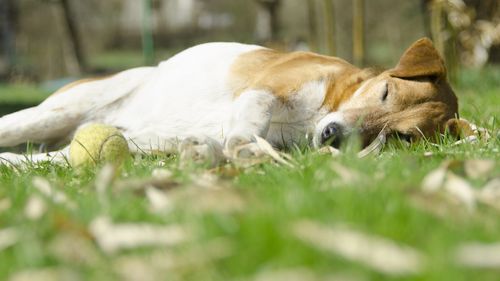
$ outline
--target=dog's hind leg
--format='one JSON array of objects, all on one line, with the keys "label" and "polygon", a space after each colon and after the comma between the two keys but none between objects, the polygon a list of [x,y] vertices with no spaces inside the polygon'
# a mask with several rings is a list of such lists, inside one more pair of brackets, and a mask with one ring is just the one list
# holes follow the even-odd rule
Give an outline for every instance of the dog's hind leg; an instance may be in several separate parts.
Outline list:
[{"label": "dog's hind leg", "polygon": [[81,124],[89,122],[102,122],[104,117],[110,112],[105,110],[106,106],[113,104],[135,91],[141,84],[156,68],[144,67],[125,71],[109,77],[97,79],[86,79],[74,82],[64,87],[37,106],[7,115],[0,118],[0,147],[12,146],[29,141],[37,143],[62,143],[69,141],[73,133]]},{"label": "dog's hind leg", "polygon": [[79,124],[83,117],[83,113],[76,110],[71,110],[71,108],[48,108],[40,105],[38,106],[26,109],[4,116],[0,120],[0,147],[5,147],[14,146],[25,142],[44,143],[50,143],[59,142],[70,134]]}]

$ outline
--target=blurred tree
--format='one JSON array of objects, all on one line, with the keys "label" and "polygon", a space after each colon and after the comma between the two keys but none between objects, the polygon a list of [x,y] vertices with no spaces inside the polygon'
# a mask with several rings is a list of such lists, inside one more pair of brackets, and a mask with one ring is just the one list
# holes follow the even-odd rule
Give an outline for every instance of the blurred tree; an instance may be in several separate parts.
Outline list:
[{"label": "blurred tree", "polygon": [[323,12],[325,37],[326,49],[328,55],[335,56],[337,52],[336,47],[335,33],[336,29],[335,18],[335,8],[333,0],[323,0]]},{"label": "blurred tree", "polygon": [[3,54],[4,65],[0,69],[0,75],[3,76],[8,75],[12,70],[15,64],[16,59],[15,42],[17,15],[18,8],[16,0],[0,0],[0,13],[1,43],[1,47]]},{"label": "blurred tree", "polygon": [[317,20],[317,4],[315,0],[307,0],[308,15],[309,43],[309,48],[313,51],[318,51],[318,47]]},{"label": "blurred tree", "polygon": [[73,50],[81,72],[87,70],[87,65],[86,58],[84,54],[83,47],[81,43],[81,39],[79,31],[77,24],[76,17],[73,11],[69,0],[60,0],[64,12],[64,16],[68,31],[68,33]]},{"label": "blurred tree", "polygon": [[152,19],[153,15],[153,0],[143,0],[143,10],[142,33],[142,44],[144,60],[146,65],[153,65],[155,57],[154,56],[154,51],[153,28],[153,23]]},{"label": "blurred tree", "polygon": [[358,66],[363,66],[364,62],[364,17],[365,17],[364,13],[365,5],[364,0],[354,0],[353,5],[353,56],[354,64]]},{"label": "blurred tree", "polygon": [[257,41],[262,42],[272,42],[278,40],[279,28],[279,16],[278,12],[281,4],[281,0],[255,0],[258,4],[256,24],[256,37]]}]

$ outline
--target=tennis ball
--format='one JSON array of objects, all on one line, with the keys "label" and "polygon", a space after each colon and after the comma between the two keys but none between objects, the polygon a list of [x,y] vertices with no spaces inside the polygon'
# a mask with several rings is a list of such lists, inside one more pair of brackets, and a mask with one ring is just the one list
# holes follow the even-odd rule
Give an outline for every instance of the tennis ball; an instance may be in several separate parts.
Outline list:
[{"label": "tennis ball", "polygon": [[96,165],[104,162],[108,162],[113,164],[120,165],[130,154],[127,141],[118,129],[109,125],[99,124],[89,124],[79,129],[76,133],[70,145],[69,154],[69,158],[70,164],[74,167],[89,165]]}]

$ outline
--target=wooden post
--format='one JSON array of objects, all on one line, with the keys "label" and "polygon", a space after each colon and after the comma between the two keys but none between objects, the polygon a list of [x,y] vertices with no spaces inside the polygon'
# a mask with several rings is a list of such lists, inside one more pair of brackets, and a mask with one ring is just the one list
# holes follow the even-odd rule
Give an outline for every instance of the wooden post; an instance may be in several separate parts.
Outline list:
[{"label": "wooden post", "polygon": [[87,67],[86,59],[84,54],[83,47],[80,40],[80,34],[77,26],[76,19],[70,4],[70,0],[60,0],[63,10],[68,32],[72,46],[73,51],[80,69],[84,71],[88,68]]},{"label": "wooden post", "polygon": [[354,64],[361,67],[364,63],[364,11],[365,5],[364,0],[354,0],[353,3],[353,56]]},{"label": "wooden post", "polygon": [[309,46],[310,50],[314,51],[318,51],[317,24],[317,8],[316,1],[314,0],[307,0],[308,17],[309,37],[308,35],[309,42]]},{"label": "wooden post", "polygon": [[143,4],[142,37],[142,41],[143,53],[144,61],[146,65],[150,65],[154,64],[155,57],[154,52],[153,26],[152,19],[152,0],[143,0]]},{"label": "wooden post", "polygon": [[324,12],[325,30],[325,34],[327,54],[332,56],[336,56],[336,47],[335,34],[336,30],[335,21],[335,9],[334,5],[333,0],[323,0],[324,7],[323,12]]}]

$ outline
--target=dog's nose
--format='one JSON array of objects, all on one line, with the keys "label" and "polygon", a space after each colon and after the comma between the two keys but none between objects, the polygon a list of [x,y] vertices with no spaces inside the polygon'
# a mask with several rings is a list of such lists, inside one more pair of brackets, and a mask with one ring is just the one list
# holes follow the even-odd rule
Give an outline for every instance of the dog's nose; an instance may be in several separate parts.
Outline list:
[{"label": "dog's nose", "polygon": [[342,134],[342,130],[341,126],[337,123],[329,123],[323,130],[321,136],[321,143],[324,145],[329,145],[334,147],[337,148],[340,146]]}]

